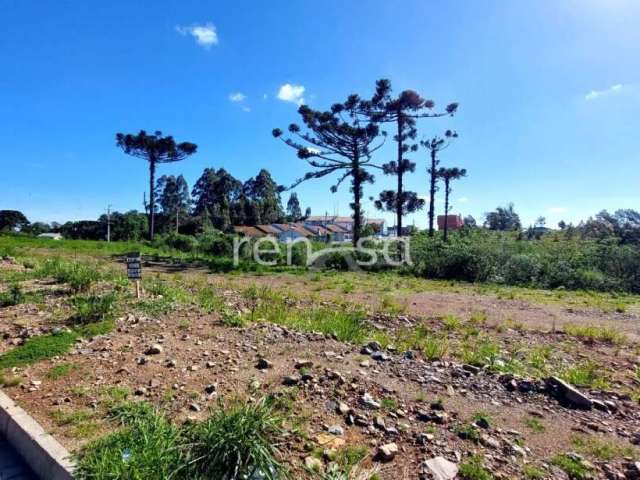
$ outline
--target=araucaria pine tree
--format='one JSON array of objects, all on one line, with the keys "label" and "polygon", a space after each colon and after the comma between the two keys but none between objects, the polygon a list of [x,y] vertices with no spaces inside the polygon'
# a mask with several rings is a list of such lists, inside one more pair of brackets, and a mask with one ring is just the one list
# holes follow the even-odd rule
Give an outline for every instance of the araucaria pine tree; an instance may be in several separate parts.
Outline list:
[{"label": "araucaria pine tree", "polygon": [[406,190],[404,184],[404,175],[415,171],[416,163],[405,157],[408,152],[415,152],[418,148],[417,143],[413,143],[417,135],[416,120],[422,118],[434,118],[452,115],[457,111],[458,103],[450,103],[442,113],[434,111],[435,105],[433,101],[424,98],[413,90],[402,91],[397,98],[391,95],[392,90],[390,81],[386,79],[376,81],[376,91],[371,100],[361,102],[362,112],[376,122],[393,124],[395,131],[393,138],[397,145],[396,159],[383,164],[383,170],[386,175],[394,175],[397,181],[396,190],[383,190],[375,202],[376,208],[395,213],[397,235],[402,236],[402,228],[403,216],[421,209],[424,205],[424,200],[419,198],[416,192]]},{"label": "araucaria pine tree", "polygon": [[122,149],[126,154],[146,160],[149,164],[149,238],[153,239],[155,228],[155,207],[156,203],[155,194],[155,175],[157,164],[170,163],[180,161],[195,153],[198,145],[188,142],[176,143],[172,136],[163,136],[161,132],[157,131],[153,134],[148,134],[142,129],[137,135],[118,133],[116,135],[116,145]]},{"label": "araucaria pine tree", "polygon": [[444,227],[444,241],[448,242],[448,216],[450,209],[449,199],[451,191],[450,181],[458,179],[466,176],[467,170],[455,167],[453,168],[440,168],[437,172],[437,177],[443,179],[445,186],[445,207],[444,212],[445,216]]},{"label": "araucaria pine tree", "polygon": [[428,231],[430,236],[433,236],[434,232],[435,202],[435,195],[438,189],[437,182],[438,178],[439,152],[448,147],[452,139],[458,136],[456,132],[449,130],[445,132],[444,138],[436,136],[429,140],[420,142],[422,146],[429,151],[430,165],[427,170],[430,178],[429,183],[429,207],[428,214],[429,226]]},{"label": "araucaria pine tree", "polygon": [[367,169],[382,168],[372,163],[371,154],[382,146],[383,142],[375,143],[380,134],[379,126],[369,118],[362,118],[359,111],[361,100],[357,95],[352,95],[343,103],[334,104],[329,111],[316,111],[303,104],[298,110],[307,131],[303,132],[298,124],[289,125],[289,132],[298,139],[283,138],[283,131],[275,128],[272,132],[275,138],[280,138],[289,146],[296,150],[298,157],[306,161],[314,170],[307,173],[291,187],[311,179],[321,178],[339,172],[340,176],[331,189],[334,193],[345,179],[350,178],[353,197],[351,204],[353,219],[353,244],[356,245],[361,235],[362,227],[362,211],[363,183],[373,183],[374,177]]}]

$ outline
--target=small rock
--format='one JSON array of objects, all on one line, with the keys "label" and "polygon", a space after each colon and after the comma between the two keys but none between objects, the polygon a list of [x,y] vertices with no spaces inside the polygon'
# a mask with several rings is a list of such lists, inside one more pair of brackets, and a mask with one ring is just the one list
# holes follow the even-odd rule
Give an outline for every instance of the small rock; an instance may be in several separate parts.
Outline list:
[{"label": "small rock", "polygon": [[374,399],[369,393],[364,393],[361,398],[361,403],[369,408],[378,409],[380,408],[380,403],[375,400]]},{"label": "small rock", "polygon": [[163,349],[161,345],[157,343],[155,343],[150,346],[145,352],[146,355],[154,355],[162,353]]},{"label": "small rock", "polygon": [[344,434],[344,429],[339,425],[332,425],[326,430],[330,433],[334,435],[341,436]]},{"label": "small rock", "polygon": [[256,366],[257,369],[268,369],[273,367],[273,364],[269,361],[263,358],[260,358],[257,363]]},{"label": "small rock", "polygon": [[396,443],[390,443],[378,447],[376,457],[383,462],[387,462],[392,461],[395,457],[399,449]]},{"label": "small rock", "polygon": [[443,457],[439,456],[425,461],[426,470],[430,473],[430,477],[434,480],[451,480],[455,479],[458,473],[458,467],[455,463],[451,462]]}]

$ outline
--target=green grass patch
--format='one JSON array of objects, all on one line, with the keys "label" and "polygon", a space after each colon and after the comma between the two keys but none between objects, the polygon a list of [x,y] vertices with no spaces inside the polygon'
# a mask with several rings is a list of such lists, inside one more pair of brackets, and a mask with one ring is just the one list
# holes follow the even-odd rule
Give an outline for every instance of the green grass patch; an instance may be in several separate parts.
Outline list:
[{"label": "green grass patch", "polygon": [[577,451],[597,460],[608,462],[617,459],[627,457],[638,459],[638,449],[632,446],[610,439],[606,439],[595,435],[587,436],[580,436],[576,435],[570,440]]},{"label": "green grass patch", "polygon": [[76,479],[110,479],[117,478],[158,480],[163,479],[188,480],[203,480],[213,478],[247,478],[259,472],[265,480],[274,480],[285,476],[285,470],[278,460],[277,439],[282,433],[281,420],[274,412],[269,402],[264,400],[253,404],[243,404],[236,402],[226,408],[219,406],[206,421],[200,423],[176,425],[148,403],[125,403],[112,409],[110,417],[121,425],[121,429],[86,446],[77,455]]},{"label": "green grass patch", "polygon": [[571,480],[586,480],[591,478],[592,468],[579,459],[569,454],[557,454],[550,462],[565,472]]},{"label": "green grass patch", "polygon": [[8,290],[4,292],[0,292],[0,308],[17,305],[25,301],[25,296],[19,284],[15,283],[10,285]]},{"label": "green grass patch", "polygon": [[45,376],[48,379],[52,380],[56,380],[67,376],[74,370],[78,368],[76,364],[68,362],[64,362],[66,363],[61,363],[52,367],[48,371]]},{"label": "green grass patch", "polygon": [[482,457],[475,455],[466,460],[460,465],[458,474],[461,479],[466,480],[492,480],[494,477],[488,470],[483,467],[482,462]]},{"label": "green grass patch", "polygon": [[30,364],[59,355],[65,354],[74,344],[78,336],[75,332],[64,331],[59,333],[37,336],[28,339],[21,345],[0,355],[0,369],[15,367]]},{"label": "green grass patch", "polygon": [[76,295],[71,300],[71,304],[75,309],[75,313],[71,320],[75,323],[86,324],[99,321],[113,317],[116,308],[117,296],[114,292],[106,295]]},{"label": "green grass patch", "polygon": [[585,341],[599,341],[614,344],[624,344],[627,340],[626,336],[621,332],[612,327],[588,325],[587,326],[567,325],[564,328],[565,333]]},{"label": "green grass patch", "polygon": [[585,361],[577,365],[566,368],[559,373],[560,378],[576,386],[580,386],[591,387],[601,389],[607,389],[609,385],[605,373],[595,362],[589,361]]},{"label": "green grass patch", "polygon": [[538,434],[542,433],[546,431],[546,427],[544,425],[538,418],[534,417],[529,417],[525,419],[525,426],[534,433]]}]

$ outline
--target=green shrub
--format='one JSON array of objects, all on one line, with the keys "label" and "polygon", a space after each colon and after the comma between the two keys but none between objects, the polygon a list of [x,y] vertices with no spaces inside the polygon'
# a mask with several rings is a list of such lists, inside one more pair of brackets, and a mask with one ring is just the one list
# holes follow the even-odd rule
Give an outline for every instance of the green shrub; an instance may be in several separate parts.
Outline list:
[{"label": "green shrub", "polygon": [[204,234],[197,237],[198,246],[198,250],[204,254],[211,256],[224,256],[231,257],[233,254],[233,242],[230,236],[219,233],[220,234]]},{"label": "green shrub", "polygon": [[506,283],[512,285],[523,285],[525,286],[534,284],[541,269],[539,258],[524,254],[517,254],[510,258],[505,265],[503,271],[503,278]]},{"label": "green shrub", "polygon": [[460,465],[459,470],[459,475],[462,480],[492,480],[494,477],[490,472],[483,467],[482,462],[482,458],[478,456],[472,456]]}]

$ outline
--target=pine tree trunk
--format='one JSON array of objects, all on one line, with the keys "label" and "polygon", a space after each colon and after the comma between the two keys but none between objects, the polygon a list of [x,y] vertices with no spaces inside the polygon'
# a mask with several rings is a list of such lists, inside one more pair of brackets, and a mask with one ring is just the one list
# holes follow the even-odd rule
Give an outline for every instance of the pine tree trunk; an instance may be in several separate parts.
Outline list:
[{"label": "pine tree trunk", "polygon": [[149,214],[149,239],[153,241],[154,233],[154,228],[155,200],[155,188],[154,190],[156,164],[154,158],[150,158],[149,161],[150,185],[150,191]]},{"label": "pine tree trunk", "polygon": [[444,241],[447,242],[448,240],[448,222],[449,200],[449,178],[445,178],[445,210],[444,233]]},{"label": "pine tree trunk", "polygon": [[403,204],[402,200],[403,186],[403,172],[402,168],[403,154],[402,125],[402,121],[401,117],[398,117],[397,125],[398,145],[397,189],[396,204],[396,226],[397,224],[396,233],[399,238],[402,234],[402,210]]},{"label": "pine tree trunk", "polygon": [[354,220],[352,236],[352,242],[354,247],[356,246],[360,238],[361,228],[361,204],[360,204],[362,192],[360,171],[359,162],[359,157],[356,155],[354,159],[354,166],[352,174],[353,178],[352,182],[354,198],[353,209]]},{"label": "pine tree trunk", "polygon": [[432,148],[431,153],[430,192],[429,217],[429,236],[433,236],[434,232],[435,201],[436,177],[436,151]]}]

